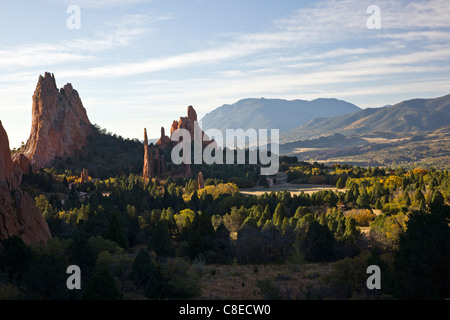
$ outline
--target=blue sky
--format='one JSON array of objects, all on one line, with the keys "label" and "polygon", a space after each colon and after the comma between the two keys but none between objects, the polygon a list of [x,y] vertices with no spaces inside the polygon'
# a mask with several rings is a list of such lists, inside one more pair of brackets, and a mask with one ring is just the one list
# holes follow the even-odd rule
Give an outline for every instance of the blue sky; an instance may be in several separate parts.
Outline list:
[{"label": "blue sky", "polygon": [[[225,103],[230,104],[244,98],[256,97],[310,100],[321,97],[331,97],[346,100],[363,108],[378,107],[408,99],[437,97],[450,93],[450,2],[446,0],[420,1],[371,1],[228,0],[43,0],[39,1],[1,0],[0,8],[0,118],[9,136],[11,149],[28,138],[31,125],[31,100],[39,75],[47,71],[55,74],[58,88],[69,82],[78,90],[91,122],[125,137],[142,139],[143,127],[147,128],[150,138],[158,137],[162,125],[168,131],[173,120],[185,115],[187,106],[192,104],[200,117]],[[365,22],[372,14],[365,12],[370,4],[380,7],[381,29],[368,29]],[[80,7],[80,29],[67,29],[66,22],[70,15],[66,11],[71,4]]]}]

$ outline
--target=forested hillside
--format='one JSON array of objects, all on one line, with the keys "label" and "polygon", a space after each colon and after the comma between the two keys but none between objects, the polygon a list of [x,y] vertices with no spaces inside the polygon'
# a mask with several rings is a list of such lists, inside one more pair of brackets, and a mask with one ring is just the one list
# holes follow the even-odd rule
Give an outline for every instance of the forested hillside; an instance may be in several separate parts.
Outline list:
[{"label": "forested hillside", "polygon": [[[327,166],[296,161],[294,157],[282,158],[281,170],[287,174],[289,183],[335,184],[339,191],[323,191],[311,193],[268,192],[259,196],[243,195],[233,180],[232,167],[225,167],[231,170],[225,179],[216,178],[201,167],[196,168],[205,172],[205,187],[200,189],[196,178],[185,178],[145,181],[139,175],[129,174],[81,183],[78,177],[46,170],[25,176],[23,186],[34,197],[37,206],[47,221],[53,237],[46,246],[35,244],[27,247],[18,236],[2,241],[0,270],[3,276],[0,288],[0,296],[5,298],[34,299],[170,299],[211,297],[208,289],[225,281],[236,281],[233,286],[247,289],[241,282],[252,285],[255,298],[309,299],[388,298],[445,298],[449,296],[447,271],[449,266],[449,214],[450,178],[447,170],[364,168],[342,165]],[[366,269],[369,264],[379,264],[383,271],[383,290],[371,291],[365,287]],[[64,269],[71,264],[78,264],[83,271],[82,290],[70,291],[65,289],[66,274]],[[292,269],[292,274],[277,278],[273,272],[269,275],[264,271],[266,264]],[[257,281],[228,271],[229,266],[235,266],[233,270],[243,270],[244,266],[251,266]],[[313,264],[318,264],[315,275],[298,272]],[[255,175],[255,185],[265,184]],[[238,298],[241,291],[237,289],[232,293]],[[102,287],[111,288],[103,292]]]}]

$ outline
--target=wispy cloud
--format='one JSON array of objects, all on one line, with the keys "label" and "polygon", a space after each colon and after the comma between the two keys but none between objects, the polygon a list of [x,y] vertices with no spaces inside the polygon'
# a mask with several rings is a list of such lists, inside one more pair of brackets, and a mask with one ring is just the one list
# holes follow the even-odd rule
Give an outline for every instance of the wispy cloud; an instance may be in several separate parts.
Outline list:
[{"label": "wispy cloud", "polygon": [[90,55],[78,54],[71,52],[68,47],[61,45],[45,44],[40,43],[36,44],[31,44],[16,46],[12,48],[4,49],[0,49],[0,67],[4,70],[15,70],[18,68],[25,68],[47,64],[57,65],[62,63],[71,62],[79,62],[93,59],[94,57]]},{"label": "wispy cloud", "polygon": [[[102,9],[114,7],[120,7],[129,6],[146,3],[152,2],[155,0],[64,0],[62,3],[67,6],[72,5],[77,5],[84,8],[89,8]],[[57,1],[60,2],[60,0]]]},{"label": "wispy cloud", "polygon": [[[66,70],[71,76],[116,77],[135,75],[188,67],[196,67],[209,64],[220,63],[227,60],[236,59],[266,52],[274,52],[287,49],[308,50],[316,51],[315,45],[326,44],[342,42],[343,46],[358,37],[370,44],[370,39],[376,40],[382,38],[407,41],[420,39],[424,38],[432,42],[444,40],[450,38],[450,30],[418,30],[419,27],[434,28],[441,28],[449,26],[447,14],[450,10],[450,5],[449,1],[435,0],[424,3],[420,2],[407,3],[403,2],[379,1],[382,12],[382,19],[383,32],[369,34],[365,24],[368,16],[364,10],[368,7],[361,1],[324,1],[310,7],[297,10],[289,17],[274,21],[272,28],[264,32],[254,33],[234,34],[217,41],[211,41],[209,48],[196,51],[174,54],[169,56],[155,57],[140,61],[91,67],[88,73]],[[327,59],[385,52],[394,48],[378,46],[375,52],[373,48],[359,46],[352,48],[342,48],[324,52],[316,52],[315,60],[322,58]],[[283,53],[288,60],[291,53]],[[427,57],[434,55],[427,52]],[[384,55],[379,57],[384,60]]]},{"label": "wispy cloud", "polygon": [[83,52],[98,51],[109,50],[120,47],[125,47],[130,45],[137,39],[144,34],[147,35],[154,30],[150,27],[151,23],[158,17],[152,17],[145,14],[134,14],[123,16],[120,20],[113,23],[109,22],[104,24],[95,34],[94,36],[62,41],[62,46],[68,50],[75,50]]},{"label": "wispy cloud", "polygon": [[151,31],[148,25],[151,25],[152,18],[143,14],[135,14],[133,15],[127,15],[115,23],[105,23],[94,35],[76,38],[70,40],[64,39],[57,43],[28,43],[6,48],[0,48],[0,67],[9,70],[16,70],[22,68],[39,67],[46,66],[48,67],[71,63],[75,65],[82,62],[99,60],[98,52],[120,48],[124,48],[130,45],[137,39],[144,34],[148,35]]}]

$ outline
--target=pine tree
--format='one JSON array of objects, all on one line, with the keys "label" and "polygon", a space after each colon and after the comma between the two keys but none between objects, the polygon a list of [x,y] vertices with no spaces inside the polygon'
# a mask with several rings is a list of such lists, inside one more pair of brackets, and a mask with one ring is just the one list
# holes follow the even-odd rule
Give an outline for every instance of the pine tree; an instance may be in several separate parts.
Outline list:
[{"label": "pine tree", "polygon": [[345,177],[340,177],[337,182],[336,184],[336,188],[341,189],[345,188],[345,185],[346,179],[343,178]]},{"label": "pine tree", "polygon": [[2,241],[0,247],[0,270],[4,272],[8,277],[10,281],[13,280],[20,281],[25,273],[26,273],[31,262],[33,258],[33,254],[31,248],[25,244],[21,238],[15,235]]},{"label": "pine tree", "polygon": [[356,220],[352,217],[346,217],[345,220],[345,231],[344,236],[343,236],[345,240],[350,242],[351,243],[355,243],[360,234],[360,232],[357,226],[357,224]]},{"label": "pine tree", "polygon": [[122,229],[119,219],[118,214],[114,212],[111,216],[110,219],[109,227],[106,236],[106,238],[115,242],[120,246],[125,249],[128,247],[128,242]]},{"label": "pine tree", "polygon": [[135,283],[143,292],[146,297],[150,299],[158,299],[162,298],[162,293],[165,282],[165,280],[161,273],[161,271],[157,264],[153,261],[151,257],[147,251],[142,248],[138,253],[133,263],[131,272],[130,277]]},{"label": "pine tree", "polygon": [[282,224],[284,219],[286,216],[286,209],[282,203],[279,203],[276,208],[273,217],[273,224],[278,227],[281,227]]},{"label": "pine tree", "polygon": [[175,255],[175,250],[169,231],[169,223],[166,219],[161,219],[156,225],[151,237],[150,240],[149,248],[155,252],[158,257],[171,257]]},{"label": "pine tree", "polygon": [[87,285],[86,289],[83,295],[83,300],[124,300],[124,295],[120,290],[114,278],[108,269],[104,267],[100,267],[95,273]]},{"label": "pine tree", "polygon": [[406,231],[400,235],[398,252],[395,258],[397,297],[401,299],[444,299],[448,297],[450,293],[450,283],[448,272],[450,265],[450,229],[448,223],[450,216],[450,207],[445,205],[439,208],[440,199],[434,199],[438,202],[431,206],[430,212],[421,211],[417,211],[410,214],[407,224]]},{"label": "pine tree", "polygon": [[345,232],[345,218],[343,218],[338,221],[336,231],[334,232],[334,236],[336,240],[340,241],[343,239]]},{"label": "pine tree", "polygon": [[192,224],[192,232],[190,237],[188,241],[190,255],[192,258],[197,257],[201,254],[205,254],[212,249],[215,235],[215,231],[211,221],[211,216],[207,212],[203,212],[199,214],[197,213]]}]

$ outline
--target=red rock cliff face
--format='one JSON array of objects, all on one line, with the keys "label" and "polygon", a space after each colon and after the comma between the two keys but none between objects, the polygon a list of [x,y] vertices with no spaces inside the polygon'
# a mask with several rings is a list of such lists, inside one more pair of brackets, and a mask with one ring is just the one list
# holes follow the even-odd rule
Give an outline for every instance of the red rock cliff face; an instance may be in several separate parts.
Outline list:
[{"label": "red rock cliff face", "polygon": [[12,162],[10,153],[8,137],[0,121],[0,241],[14,235],[20,236],[26,244],[38,242],[45,242],[51,238],[50,231],[46,222],[37,208],[30,196],[19,188],[20,180],[21,182],[22,171],[19,166]]},{"label": "red rock cliff face", "polygon": [[[59,90],[57,88],[54,75],[46,72],[44,77],[40,76],[33,96],[32,115],[32,126],[30,136],[23,151],[21,153],[29,159],[33,170],[49,166],[57,156],[64,158],[69,156],[87,144],[87,137],[94,132],[94,128],[90,122],[77,91],[73,89],[71,84],[69,83]],[[19,154],[15,154],[13,159],[17,162]]]}]

